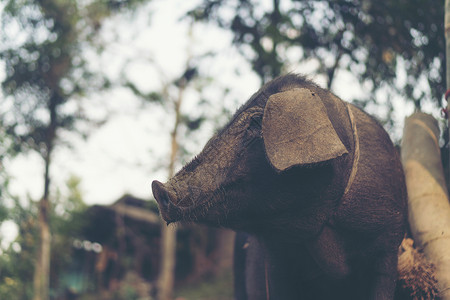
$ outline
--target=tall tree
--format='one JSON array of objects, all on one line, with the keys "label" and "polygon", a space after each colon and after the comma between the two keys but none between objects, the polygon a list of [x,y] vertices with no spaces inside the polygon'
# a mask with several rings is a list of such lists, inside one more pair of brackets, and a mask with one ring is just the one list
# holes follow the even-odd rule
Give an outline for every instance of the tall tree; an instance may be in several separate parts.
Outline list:
[{"label": "tall tree", "polygon": [[[152,92],[148,94],[142,93],[131,81],[126,84],[134,93],[144,100],[153,102],[156,101],[161,102],[170,109],[174,119],[172,129],[170,133],[170,141],[169,160],[167,168],[167,173],[169,179],[175,174],[176,167],[179,162],[181,150],[179,132],[183,125],[191,126],[191,129],[197,129],[202,121],[202,118],[191,120],[183,116],[181,108],[185,98],[185,91],[188,85],[197,75],[197,70],[189,66],[189,58],[183,75],[175,80],[163,83],[163,85],[160,93]],[[175,279],[176,253],[176,227],[162,224],[161,229],[161,267],[157,284],[157,300],[169,300],[173,298],[173,290]],[[174,88],[176,92],[173,94],[169,91]]]},{"label": "tall tree", "polygon": [[40,240],[36,258],[34,281],[34,299],[48,299],[49,292],[50,246],[51,235],[49,227],[51,168],[52,155],[59,140],[61,130],[75,131],[75,122],[84,119],[80,109],[70,109],[69,101],[80,100],[80,96],[96,83],[98,89],[103,84],[102,80],[95,81],[92,73],[88,71],[82,49],[94,38],[100,27],[102,20],[114,11],[136,4],[140,0],[119,1],[115,0],[101,1],[90,1],[26,0],[20,1],[6,0],[2,16],[2,45],[0,49],[0,58],[5,64],[6,77],[2,83],[3,92],[7,95],[1,115],[7,133],[14,137],[14,142],[22,151],[31,150],[36,152],[42,157],[44,164],[43,187],[43,195],[39,202],[39,232]]},{"label": "tall tree", "polygon": [[[210,53],[197,55],[192,53],[192,43],[188,43],[187,49],[182,55],[186,54],[185,59],[185,64],[177,77],[168,79],[163,68],[159,66],[157,62],[149,61],[157,71],[161,82],[161,87],[159,91],[143,92],[132,81],[126,80],[125,85],[137,96],[145,102],[154,104],[161,105],[167,110],[171,121],[170,125],[171,129],[168,133],[170,137],[170,141],[167,164],[167,175],[169,179],[174,175],[177,168],[191,154],[185,146],[188,139],[192,139],[192,133],[199,129],[202,125],[206,118],[204,110],[200,110],[192,115],[185,114],[183,108],[183,104],[189,100],[189,96],[195,90],[196,96],[196,107],[201,107],[209,104],[202,94],[203,85],[210,83],[210,78],[199,74],[198,65],[204,55],[209,56]],[[173,290],[175,281],[177,234],[177,227],[172,225],[168,226],[162,220],[161,233],[161,264],[157,281],[157,300],[168,300],[173,299]],[[194,41],[193,30],[193,24],[189,25],[187,36],[190,42]]]},{"label": "tall tree", "polygon": [[[160,274],[158,280],[158,300],[169,300],[173,298],[173,289],[175,280],[176,248],[176,227],[175,227],[162,224],[161,229],[161,233],[162,245],[161,249],[162,259]],[[178,135],[181,119],[181,106],[184,98],[183,94],[186,87],[187,82],[183,76],[177,85],[179,93],[172,101],[175,118],[174,124],[171,133],[171,140],[170,157],[168,169],[168,178],[171,178],[175,173],[175,167],[179,150],[179,144]]]},{"label": "tall tree", "polygon": [[[352,0],[326,1],[274,0],[270,3],[248,0],[233,1],[221,0],[203,0],[201,4],[188,14],[195,19],[215,23],[224,28],[231,30],[234,36],[234,43],[251,62],[256,73],[265,81],[287,71],[293,64],[312,59],[318,63],[317,72],[325,76],[329,89],[339,69],[349,70],[363,84],[368,96],[365,102],[375,100],[376,91],[387,86],[414,103],[416,108],[420,108],[425,99],[430,99],[441,107],[442,96],[445,91],[444,56],[445,50],[443,21],[444,11],[444,1],[436,1],[431,6],[428,2],[419,0],[409,1],[390,0],[381,2],[370,0]],[[401,65],[406,75],[405,82],[399,83],[396,76],[397,68]]]}]

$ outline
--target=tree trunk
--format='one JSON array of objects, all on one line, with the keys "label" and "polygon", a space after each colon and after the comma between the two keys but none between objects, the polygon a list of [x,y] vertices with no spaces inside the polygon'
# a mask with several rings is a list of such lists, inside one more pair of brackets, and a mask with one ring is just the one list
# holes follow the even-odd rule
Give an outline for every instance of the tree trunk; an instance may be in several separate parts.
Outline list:
[{"label": "tree trunk", "polygon": [[39,231],[39,242],[33,282],[34,286],[34,300],[45,300],[49,299],[49,289],[50,267],[51,237],[49,225],[50,202],[49,201],[49,189],[50,181],[49,177],[50,157],[50,153],[48,153],[45,162],[44,196],[39,203],[38,221]]},{"label": "tree trunk", "polygon": [[402,161],[405,172],[408,193],[409,223],[414,239],[423,250],[428,259],[435,265],[440,295],[444,299],[450,300],[450,208],[442,165],[439,144],[439,130],[437,122],[432,116],[419,112],[406,119],[402,147]]},{"label": "tree trunk", "polygon": [[166,224],[162,224],[161,230],[162,246],[162,260],[160,274],[158,280],[158,300],[169,300],[173,298],[174,275],[175,271],[176,255],[176,228],[173,226],[167,226]]},{"label": "tree trunk", "polygon": [[[173,290],[175,278],[176,254],[176,227],[166,225],[163,220],[161,228],[161,246],[162,244],[161,253],[161,268],[158,280],[158,300],[171,300],[173,297]],[[175,169],[175,165],[179,147],[177,137],[177,135],[181,119],[180,109],[183,99],[183,94],[186,84],[185,80],[182,79],[178,88],[179,90],[178,98],[174,102],[175,121],[173,129],[171,133],[171,151],[168,172],[168,178],[174,177]]]},{"label": "tree trunk", "polygon": [[57,123],[57,104],[62,102],[58,94],[54,94],[50,99],[48,106],[48,111],[50,115],[50,122],[46,131],[45,144],[45,153],[43,157],[45,165],[44,180],[44,193],[42,198],[39,203],[38,222],[40,236],[33,282],[34,286],[34,300],[49,300],[50,268],[51,242],[51,235],[49,223],[50,213],[50,201],[49,197],[50,193],[50,172],[51,158],[56,137]]},{"label": "tree trunk", "polygon": [[45,300],[49,299],[49,286],[50,264],[50,252],[51,236],[49,227],[48,222],[48,199],[41,199],[39,206],[40,213],[39,214],[39,224],[40,242],[38,252],[38,259],[36,263],[34,275],[34,300]]}]

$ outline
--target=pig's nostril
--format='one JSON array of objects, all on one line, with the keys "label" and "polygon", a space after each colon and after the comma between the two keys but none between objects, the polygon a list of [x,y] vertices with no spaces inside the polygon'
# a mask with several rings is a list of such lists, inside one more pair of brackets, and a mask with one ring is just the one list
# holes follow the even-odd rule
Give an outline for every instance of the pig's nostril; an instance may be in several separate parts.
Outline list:
[{"label": "pig's nostril", "polygon": [[155,180],[155,181],[152,182],[152,191],[155,198],[160,206],[167,207],[169,203],[169,196],[167,191],[164,186],[161,182]]}]

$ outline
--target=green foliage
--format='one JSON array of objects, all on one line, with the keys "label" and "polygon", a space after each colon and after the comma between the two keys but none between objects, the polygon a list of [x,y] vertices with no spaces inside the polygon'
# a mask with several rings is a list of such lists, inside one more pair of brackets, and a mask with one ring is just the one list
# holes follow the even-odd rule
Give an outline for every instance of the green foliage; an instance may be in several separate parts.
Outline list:
[{"label": "green foliage", "polygon": [[80,116],[71,112],[65,113],[63,107],[70,97],[81,94],[85,89],[93,74],[84,70],[85,62],[81,55],[82,36],[86,29],[76,25],[81,21],[79,8],[75,1],[12,1],[7,1],[2,17],[2,40],[3,46],[0,52],[0,57],[5,63],[6,77],[2,83],[3,92],[9,97],[11,108],[8,112],[9,116],[2,115],[8,134],[16,137],[16,142],[21,146],[21,150],[32,149],[44,155],[49,151],[57,129],[61,128],[70,130],[74,129],[74,123]]},{"label": "green foliage", "polygon": [[83,231],[87,223],[88,216],[85,213],[88,206],[84,203],[79,186],[81,182],[81,179],[75,176],[71,176],[66,183],[67,189],[66,195],[62,195],[60,191],[57,192],[52,202],[53,203],[52,212],[50,223],[51,227],[54,231],[53,246],[53,250],[60,254],[53,259],[62,260],[69,264],[70,258],[63,254],[71,251],[73,239],[78,238]]},{"label": "green foliage", "polygon": [[[298,0],[284,1],[274,0],[271,8],[267,8],[257,1],[247,0],[233,1],[219,0],[204,0],[201,5],[192,10],[189,14],[193,19],[212,22],[232,31],[234,35],[234,42],[246,57],[252,62],[253,68],[264,81],[279,75],[286,70],[287,64],[313,59],[319,62],[318,72],[326,76],[330,88],[337,68],[347,69],[356,76],[373,97],[378,89],[387,85],[414,102],[416,107],[420,108],[425,97],[430,95],[436,104],[441,105],[442,95],[445,91],[444,58],[444,1],[429,2],[420,0],[408,1],[391,0],[387,1],[359,0],[325,1],[302,1]],[[396,69],[402,60],[407,81],[399,87],[396,81]]]},{"label": "green foliage", "polygon": [[162,102],[164,97],[161,93],[152,91],[148,93],[145,93],[140,90],[133,82],[129,81],[125,83],[124,82],[124,86],[131,90],[135,95],[145,102],[151,102],[149,103],[155,102],[160,103]]},{"label": "green foliage", "polygon": [[15,149],[12,137],[8,136],[4,128],[0,118],[0,224],[5,220],[7,216],[8,210],[5,206],[5,199],[8,195],[9,176],[4,166],[5,160],[10,159],[14,157],[16,153],[16,149]]},{"label": "green foliage", "polygon": [[52,233],[53,231],[52,246],[52,255],[51,259],[52,263],[51,274],[51,287],[54,294],[60,294],[64,293],[70,283],[64,279],[73,274],[67,273],[72,270],[74,253],[73,244],[74,240],[81,237],[86,225],[88,224],[86,210],[88,207],[83,201],[80,187],[81,179],[75,176],[71,176],[66,183],[67,191],[63,194],[58,191],[52,200],[53,208],[50,223]]},{"label": "green foliage", "polygon": [[2,84],[3,91],[7,97],[0,109],[0,118],[7,133],[15,137],[14,142],[23,150],[32,149],[44,155],[49,151],[58,129],[75,130],[76,120],[86,120],[76,99],[90,91],[97,90],[109,86],[109,82],[100,74],[95,74],[89,70],[83,50],[94,43],[94,38],[98,32],[104,19],[112,14],[125,9],[131,9],[145,0],[120,1],[116,0],[99,1],[51,0],[42,1],[34,0],[7,0],[1,17],[1,36],[0,59],[4,62],[6,76]]},{"label": "green foliage", "polygon": [[[32,292],[33,272],[35,264],[35,255],[39,238],[37,228],[37,203],[30,200],[25,204],[21,203],[17,198],[12,198],[14,205],[8,212],[8,218],[18,225],[19,231],[17,238],[0,256],[0,299],[31,299]],[[86,223],[86,217],[85,210],[87,206],[83,201],[79,187],[80,179],[72,176],[67,182],[67,190],[65,194],[57,193],[51,216],[52,245],[51,286],[54,294],[62,293],[66,287],[62,277],[71,265],[73,257],[73,240],[81,235]]]},{"label": "green foliage", "polygon": [[32,298],[32,286],[35,261],[36,242],[38,237],[37,226],[37,207],[35,202],[30,201],[27,205],[23,205],[17,198],[13,198],[14,204],[13,208],[9,210],[8,218],[16,223],[19,229],[17,239],[6,249],[2,249],[3,253],[0,256],[0,299],[21,299],[26,300]]}]

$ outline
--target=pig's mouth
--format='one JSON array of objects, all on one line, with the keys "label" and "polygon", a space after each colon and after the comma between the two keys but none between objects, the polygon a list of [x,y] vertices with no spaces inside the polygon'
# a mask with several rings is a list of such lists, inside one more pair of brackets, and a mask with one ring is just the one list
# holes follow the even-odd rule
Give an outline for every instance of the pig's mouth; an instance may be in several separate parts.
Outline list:
[{"label": "pig's mouth", "polygon": [[160,182],[156,180],[152,182],[152,188],[153,194],[158,204],[162,218],[168,223],[174,223],[183,220],[187,221],[194,220],[198,221],[207,215],[207,213],[212,206],[220,205],[221,200],[215,201],[211,201],[211,198],[218,198],[216,197],[203,197],[195,202],[191,201],[189,197],[181,199],[178,201],[173,201],[179,198],[174,193],[168,189]]}]

